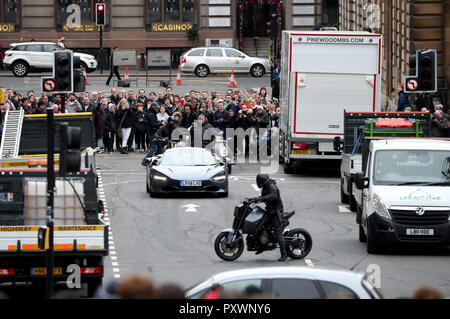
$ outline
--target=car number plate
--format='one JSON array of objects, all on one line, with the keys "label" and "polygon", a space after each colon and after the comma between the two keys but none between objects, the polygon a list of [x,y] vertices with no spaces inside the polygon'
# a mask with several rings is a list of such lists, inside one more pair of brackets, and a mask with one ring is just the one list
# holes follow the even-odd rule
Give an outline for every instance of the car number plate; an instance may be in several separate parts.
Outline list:
[{"label": "car number plate", "polygon": [[14,193],[0,193],[0,202],[10,202],[14,201]]},{"label": "car number plate", "polygon": [[200,187],[202,186],[202,182],[200,181],[181,181],[181,183],[180,183],[182,187]]},{"label": "car number plate", "polygon": [[406,232],[407,235],[416,236],[433,236],[434,234],[434,229],[407,229]]},{"label": "car number plate", "polygon": [[291,153],[291,155],[312,155],[312,154],[311,150],[292,150]]},{"label": "car number plate", "polygon": [[[43,267],[41,268],[32,268],[31,270],[31,274],[34,275],[47,275],[47,268]],[[55,267],[57,268],[53,268],[54,275],[62,275],[62,268],[60,267]]]}]

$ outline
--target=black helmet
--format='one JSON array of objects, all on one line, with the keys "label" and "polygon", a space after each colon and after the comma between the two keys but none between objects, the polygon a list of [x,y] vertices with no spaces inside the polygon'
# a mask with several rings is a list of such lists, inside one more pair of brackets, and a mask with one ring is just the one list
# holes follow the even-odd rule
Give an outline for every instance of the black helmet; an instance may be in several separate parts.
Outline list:
[{"label": "black helmet", "polygon": [[269,175],[265,174],[258,174],[256,178],[256,182],[258,187],[261,188],[268,182],[270,178]]}]

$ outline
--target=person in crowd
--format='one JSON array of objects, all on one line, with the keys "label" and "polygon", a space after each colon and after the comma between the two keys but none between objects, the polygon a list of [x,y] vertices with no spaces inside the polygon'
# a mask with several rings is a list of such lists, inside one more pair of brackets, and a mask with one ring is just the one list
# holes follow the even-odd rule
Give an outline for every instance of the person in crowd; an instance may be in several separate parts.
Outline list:
[{"label": "person in crowd", "polygon": [[165,283],[157,287],[157,294],[159,299],[185,299],[185,293],[183,289],[179,284],[175,283]]},{"label": "person in crowd", "polygon": [[164,104],[164,92],[161,90],[159,90],[158,93],[156,100],[155,100],[158,104],[160,106]]},{"label": "person in crowd", "polygon": [[409,99],[409,94],[405,93],[404,90],[404,84],[399,84],[397,89],[399,97],[398,102],[397,112],[405,112],[405,108],[407,107],[411,107],[411,105]]},{"label": "person in crowd", "polygon": [[412,299],[444,299],[443,295],[442,294],[439,290],[434,287],[425,285],[427,286],[422,286],[417,289],[412,295]]},{"label": "person in crowd", "polygon": [[181,127],[188,129],[190,127],[191,127],[196,119],[195,113],[193,112],[192,107],[190,104],[186,104],[184,107],[184,113],[182,116],[181,123]]},{"label": "person in crowd", "polygon": [[433,137],[447,137],[447,132],[449,124],[449,122],[444,115],[444,112],[440,109],[439,109],[434,112],[432,119],[432,130],[431,132]]},{"label": "person in crowd", "polygon": [[47,108],[44,102],[44,101],[39,100],[41,101],[38,101],[37,106],[33,113],[34,114],[46,114],[46,108]]},{"label": "person in crowd", "polygon": [[126,276],[120,281],[115,290],[120,299],[154,299],[158,298],[156,289],[152,278],[145,274],[135,273]]},{"label": "person in crowd", "polygon": [[223,137],[226,138],[226,130],[227,124],[229,120],[229,112],[224,109],[224,102],[223,100],[219,100],[217,104],[218,106],[218,110],[216,114],[215,113],[215,118],[214,122],[216,123],[216,127],[222,131],[223,133]]},{"label": "person in crowd", "polygon": [[148,130],[148,123],[147,114],[143,111],[144,107],[144,106],[140,101],[137,105],[137,111],[135,115],[135,119],[134,122],[136,131],[135,135],[135,139],[136,151],[139,153],[144,153],[146,149],[146,141],[145,137]]},{"label": "person in crowd", "polygon": [[119,151],[122,154],[128,154],[128,144],[127,146],[128,139],[131,133],[131,127],[132,129],[134,115],[126,99],[122,99],[119,103],[116,113],[119,124],[118,131],[119,136],[121,136],[121,140],[122,142]]},{"label": "person in crowd", "polygon": [[166,107],[163,105],[162,104],[159,108],[159,113],[158,111],[157,118],[158,122],[159,122],[163,125],[165,125],[168,121],[169,115],[167,114]]},{"label": "person in crowd", "polygon": [[113,58],[115,51],[116,53],[119,49],[118,47],[114,47],[111,55],[110,56],[110,74],[107,80],[106,85],[108,87],[114,75],[117,77],[118,81],[121,81],[121,77],[119,71],[119,66],[115,65],[114,64],[114,58]]},{"label": "person in crowd", "polygon": [[24,113],[25,115],[29,115],[33,113],[34,110],[33,109],[30,103],[29,98],[25,98],[22,103],[22,108],[24,109]]},{"label": "person in crowd", "polygon": [[104,133],[106,118],[106,110],[108,107],[108,103],[107,99],[103,99],[95,108],[96,108],[95,113],[95,119],[96,117],[95,123],[97,147],[98,149],[97,153],[101,153],[100,154],[104,152]]},{"label": "person in crowd", "polygon": [[91,99],[90,101],[93,106],[96,107],[100,104],[102,103],[102,101],[99,97],[98,92],[94,91],[93,91],[91,95]]},{"label": "person in crowd", "polygon": [[[229,129],[233,130],[233,133],[239,126],[239,120],[240,120],[237,114],[235,113],[234,108],[231,108],[229,111],[229,119],[227,125],[227,129]],[[234,154],[237,154],[238,141],[238,137],[236,134],[232,134],[232,135],[234,139],[233,146],[233,150]]]},{"label": "person in crowd", "polygon": [[117,107],[118,105],[121,100],[121,98],[119,96],[116,88],[112,88],[111,91],[111,96],[109,97],[112,103],[114,103]]},{"label": "person in crowd", "polygon": [[142,89],[138,91],[139,95],[137,99],[137,103],[141,103],[145,106],[147,105],[147,101],[150,99],[147,98],[145,90]]},{"label": "person in crowd", "polygon": [[81,106],[81,111],[79,112],[85,112],[83,113],[89,112],[94,114],[95,112],[95,106],[91,104],[90,98],[87,96],[85,96],[82,102],[83,102]]},{"label": "person in crowd", "polygon": [[36,98],[34,94],[31,94],[29,97],[30,104],[33,109],[35,109],[37,105],[37,103]]},{"label": "person in crowd", "polygon": [[114,142],[117,131],[118,126],[115,111],[116,113],[116,108],[115,104],[111,103],[110,102],[108,106],[108,110],[106,113],[104,132],[103,137],[104,135],[104,142],[106,149],[106,151],[110,153],[111,155],[114,151]]},{"label": "person in crowd", "polygon": [[69,94],[69,100],[67,101],[66,108],[66,113],[73,113],[82,112],[82,107],[81,105],[76,98],[76,96],[74,93],[70,93],[72,94]]},{"label": "person in crowd", "polygon": [[174,119],[177,126],[177,127],[181,127],[182,115],[182,113],[178,112],[174,112],[172,116],[173,116]]},{"label": "person in crowd", "polygon": [[170,116],[172,116],[176,108],[175,107],[172,103],[170,98],[168,97],[166,97],[163,104],[166,110],[166,113]]}]

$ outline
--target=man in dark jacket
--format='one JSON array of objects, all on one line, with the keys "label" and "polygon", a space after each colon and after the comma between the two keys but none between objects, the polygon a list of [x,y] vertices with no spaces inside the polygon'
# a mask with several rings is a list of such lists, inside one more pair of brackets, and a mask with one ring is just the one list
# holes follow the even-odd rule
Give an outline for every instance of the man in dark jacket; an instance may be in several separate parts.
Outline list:
[{"label": "man in dark jacket", "polygon": [[[258,203],[259,202],[264,202],[266,206],[266,212],[262,221],[261,221],[255,234],[256,238],[258,238],[262,228],[266,223],[270,223],[274,226],[278,242],[280,246],[281,258],[280,256],[279,261],[285,261],[287,258],[286,246],[283,234],[284,228],[282,222],[282,214],[284,210],[283,204],[281,198],[279,189],[275,181],[270,178],[269,175],[263,174],[258,174],[256,178],[257,186],[262,189],[261,196],[253,199],[249,199],[250,202]],[[263,253],[260,249],[256,254]]]},{"label": "man in dark jacket", "polygon": [[407,107],[411,107],[409,100],[409,96],[408,94],[404,92],[404,86],[403,84],[399,84],[398,88],[398,92],[399,96],[397,112],[405,112],[405,110]]},{"label": "man in dark jacket", "polygon": [[141,163],[142,167],[146,165],[146,161],[145,160],[152,157],[156,154],[157,150],[157,145],[154,140],[154,137],[158,130],[161,126],[161,122],[158,121],[156,115],[158,111],[159,105],[155,102],[153,102],[150,107],[148,112],[146,113],[147,115],[148,128],[147,137],[147,143],[150,147],[150,149],[148,153],[144,158]]}]

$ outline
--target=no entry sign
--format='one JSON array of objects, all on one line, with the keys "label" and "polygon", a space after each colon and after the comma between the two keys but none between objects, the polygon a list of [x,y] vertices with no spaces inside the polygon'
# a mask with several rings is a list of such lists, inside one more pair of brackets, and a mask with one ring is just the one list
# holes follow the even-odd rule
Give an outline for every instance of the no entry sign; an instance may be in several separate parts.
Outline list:
[{"label": "no entry sign", "polygon": [[51,92],[55,90],[56,84],[54,80],[50,79],[44,81],[44,90],[48,92]]}]

